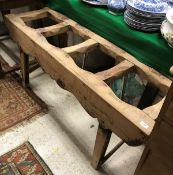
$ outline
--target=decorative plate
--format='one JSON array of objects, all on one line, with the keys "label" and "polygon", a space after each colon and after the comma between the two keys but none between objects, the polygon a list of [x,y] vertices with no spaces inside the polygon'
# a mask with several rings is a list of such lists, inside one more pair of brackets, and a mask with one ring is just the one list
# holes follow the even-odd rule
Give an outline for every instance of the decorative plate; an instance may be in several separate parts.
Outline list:
[{"label": "decorative plate", "polygon": [[133,19],[126,15],[125,16],[125,17],[127,20],[135,25],[139,26],[140,27],[145,27],[158,28],[159,29],[161,25],[161,22],[160,24],[152,23],[144,23],[140,21],[137,21]]},{"label": "decorative plate", "polygon": [[99,6],[107,6],[107,3],[106,2],[102,2],[98,0],[83,0],[81,1],[90,5]]},{"label": "decorative plate", "polygon": [[147,18],[160,18],[158,19],[163,18],[164,19],[166,15],[166,13],[153,13],[142,11],[133,7],[129,4],[127,4],[126,7],[126,9],[135,15]]},{"label": "decorative plate", "polygon": [[143,23],[150,24],[150,23],[157,24],[161,24],[165,18],[156,19],[158,18],[155,19],[151,18],[146,18],[139,16],[135,15],[129,11],[127,9],[125,12],[125,15],[132,19],[136,21],[139,21]]},{"label": "decorative plate", "polygon": [[168,9],[168,5],[166,1],[167,0],[128,0],[127,3],[134,8],[144,12],[155,13],[166,13]]},{"label": "decorative plate", "polygon": [[155,32],[160,30],[158,28],[148,27],[144,26],[146,27],[142,26],[136,25],[135,24],[130,22],[128,19],[124,18],[124,20],[127,24],[129,26],[138,30],[148,32]]}]

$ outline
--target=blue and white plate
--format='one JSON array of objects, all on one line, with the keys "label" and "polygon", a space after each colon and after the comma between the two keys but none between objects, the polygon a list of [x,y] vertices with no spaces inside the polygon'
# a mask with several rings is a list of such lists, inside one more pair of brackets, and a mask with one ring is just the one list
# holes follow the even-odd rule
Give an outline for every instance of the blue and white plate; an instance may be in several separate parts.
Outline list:
[{"label": "blue and white plate", "polygon": [[165,18],[167,10],[169,9],[168,6],[167,0],[128,0],[127,3],[126,10],[124,14],[124,20],[129,26],[139,30],[150,32],[148,31],[159,31],[161,24]]},{"label": "blue and white plate", "polygon": [[124,18],[125,22],[131,27],[141,31],[148,32],[155,32],[160,30],[157,28],[155,28],[151,26],[152,27],[138,25],[135,24],[130,22],[128,19]]},{"label": "blue and white plate", "polygon": [[157,22],[155,21],[150,20],[152,21],[146,21],[135,18],[134,18],[127,13],[129,12],[125,12],[124,17],[125,18],[132,22],[132,23],[137,24],[143,26],[152,26],[156,28],[160,28],[160,26],[162,22],[162,21]]},{"label": "blue and white plate", "polygon": [[140,22],[148,24],[146,23],[152,23],[161,24],[165,18],[166,17],[162,18],[148,18],[142,17],[130,12],[131,11],[126,10],[124,15],[126,15],[136,21],[140,21]]},{"label": "blue and white plate", "polygon": [[90,5],[99,6],[107,6],[107,1],[95,0],[82,0],[82,2],[84,2]]},{"label": "blue and white plate", "polygon": [[162,18],[165,18],[166,14],[167,13],[149,13],[151,12],[142,11],[138,9],[137,9],[132,6],[128,4],[126,6],[126,10],[131,11],[129,12],[139,17],[151,19],[149,18],[160,18],[158,19]]},{"label": "blue and white plate", "polygon": [[125,20],[136,26],[140,27],[144,27],[145,29],[145,27],[150,28],[157,28],[159,31],[160,27],[161,24],[151,23],[149,23],[145,24],[147,23],[143,23],[139,21],[134,20],[127,16],[125,16]]},{"label": "blue and white plate", "polygon": [[163,14],[167,12],[168,8],[168,4],[166,0],[128,0],[127,3],[127,4],[136,9],[144,12],[155,13],[153,14],[158,13],[163,13]]}]

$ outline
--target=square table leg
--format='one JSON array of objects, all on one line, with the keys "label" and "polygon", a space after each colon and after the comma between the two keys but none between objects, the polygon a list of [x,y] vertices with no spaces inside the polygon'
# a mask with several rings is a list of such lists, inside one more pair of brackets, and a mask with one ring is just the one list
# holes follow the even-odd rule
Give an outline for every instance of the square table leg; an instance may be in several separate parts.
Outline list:
[{"label": "square table leg", "polygon": [[22,83],[25,88],[28,88],[29,86],[29,55],[25,54],[22,50],[21,48],[20,50],[20,59],[21,69],[22,79]]},{"label": "square table leg", "polygon": [[98,169],[101,164],[102,164],[102,160],[104,157],[110,140],[112,132],[108,129],[104,129],[101,125],[100,123],[98,127],[97,134],[95,144],[92,160],[91,165],[92,163],[93,168]]},{"label": "square table leg", "polygon": [[4,77],[4,73],[2,68],[2,64],[0,60],[0,79]]}]

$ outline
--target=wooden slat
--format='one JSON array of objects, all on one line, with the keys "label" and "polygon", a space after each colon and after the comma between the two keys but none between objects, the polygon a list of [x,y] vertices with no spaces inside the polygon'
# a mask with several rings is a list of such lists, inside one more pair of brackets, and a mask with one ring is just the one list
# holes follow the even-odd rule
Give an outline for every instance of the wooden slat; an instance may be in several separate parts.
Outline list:
[{"label": "wooden slat", "polygon": [[72,56],[72,55],[76,54],[80,54],[85,53],[94,49],[98,46],[98,43],[92,39],[90,39],[86,40],[86,41],[76,45],[69,47],[63,48],[64,51]]},{"label": "wooden slat", "polygon": [[[81,38],[86,39],[92,38],[93,39],[92,37],[89,37],[87,33],[83,32],[82,33],[79,29],[78,31],[78,28],[72,25],[71,28],[74,33],[75,34],[79,35]],[[67,22],[69,22],[68,19]]]},{"label": "wooden slat", "polygon": [[107,70],[100,72],[96,73],[95,75],[99,77],[100,79],[104,81],[105,80],[106,80],[110,78],[114,78],[116,79],[122,76],[126,73],[133,69],[134,68],[134,64],[131,63],[131,62],[124,60],[126,61],[123,61],[117,65]]},{"label": "wooden slat", "polygon": [[7,33],[7,35],[4,35],[0,36],[0,40],[2,43],[2,41],[10,39],[10,37]]},{"label": "wooden slat", "polygon": [[64,22],[65,23],[61,23],[48,27],[36,29],[41,33],[46,37],[49,37],[54,36],[58,34],[61,34],[67,32],[69,29],[69,25]]},{"label": "wooden slat", "polygon": [[50,18],[53,20],[58,22],[59,21],[64,21],[65,22],[69,20],[67,19],[70,19],[65,16],[59,13],[55,13],[57,12],[48,8],[47,12],[48,12]]},{"label": "wooden slat", "polygon": [[15,63],[19,63],[19,58],[10,48],[5,45],[7,44],[4,44],[4,43],[0,41],[0,48],[12,59]]},{"label": "wooden slat", "polygon": [[23,21],[26,22],[34,20],[43,18],[48,17],[48,8],[44,8],[40,10],[36,10],[31,12],[26,12],[18,14],[16,15],[21,18],[22,18]]},{"label": "wooden slat", "polygon": [[71,20],[65,16],[59,13],[57,13],[57,12],[50,9],[48,11],[50,15],[53,20],[57,20],[57,19],[68,23],[69,25],[70,23],[71,29],[75,34],[76,34],[80,36],[84,39],[86,40],[90,38],[91,38],[93,37],[89,37],[87,32],[89,31],[87,30],[86,34],[84,31],[78,30],[78,24],[74,22],[72,23],[75,25],[71,25],[71,21],[73,20]]}]

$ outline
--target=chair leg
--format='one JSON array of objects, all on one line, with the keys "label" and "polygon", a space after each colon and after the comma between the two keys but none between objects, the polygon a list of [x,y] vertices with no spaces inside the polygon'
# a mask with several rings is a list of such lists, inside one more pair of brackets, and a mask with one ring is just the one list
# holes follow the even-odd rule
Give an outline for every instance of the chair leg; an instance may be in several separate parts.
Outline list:
[{"label": "chair leg", "polygon": [[110,130],[106,129],[104,129],[99,123],[99,125],[96,138],[94,150],[93,154],[92,161],[91,163],[94,169],[98,169],[99,167],[102,163],[101,163],[103,158],[104,158],[111,136],[112,132]]},{"label": "chair leg", "polygon": [[2,64],[0,60],[0,79],[4,77],[4,72],[2,68]]},{"label": "chair leg", "polygon": [[28,88],[29,86],[29,56],[26,54],[20,49],[20,61],[21,67],[22,79],[22,83],[25,88]]}]

